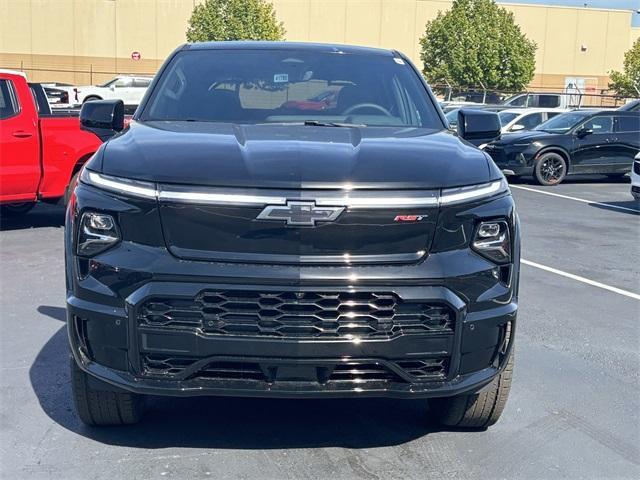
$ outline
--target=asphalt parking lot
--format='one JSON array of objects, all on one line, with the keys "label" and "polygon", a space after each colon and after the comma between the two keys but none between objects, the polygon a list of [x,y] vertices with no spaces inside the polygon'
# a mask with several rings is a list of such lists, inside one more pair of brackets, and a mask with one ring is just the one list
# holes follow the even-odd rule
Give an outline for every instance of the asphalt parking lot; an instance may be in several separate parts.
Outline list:
[{"label": "asphalt parking lot", "polygon": [[496,426],[484,432],[443,430],[430,420],[423,401],[346,400],[154,399],[143,422],[134,427],[91,429],[80,424],[71,405],[64,306],[62,207],[40,205],[20,222],[4,222],[0,234],[0,477],[9,479],[38,478],[92,479],[203,478],[436,478],[528,479],[549,478],[640,478],[640,205],[630,197],[628,181],[613,181],[601,177],[569,181],[552,189],[521,182],[513,187],[523,228],[523,259],[514,385],[504,415]]}]

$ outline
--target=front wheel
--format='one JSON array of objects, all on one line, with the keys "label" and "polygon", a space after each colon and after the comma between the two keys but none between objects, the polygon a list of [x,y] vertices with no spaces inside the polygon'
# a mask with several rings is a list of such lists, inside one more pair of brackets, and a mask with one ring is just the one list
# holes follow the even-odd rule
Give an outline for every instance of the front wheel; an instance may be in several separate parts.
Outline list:
[{"label": "front wheel", "polygon": [[537,182],[542,185],[549,186],[560,184],[567,174],[567,162],[562,155],[551,152],[542,155],[535,165],[534,172],[534,176]]},{"label": "front wheel", "polygon": [[104,389],[98,389],[90,385],[89,375],[79,368],[74,358],[70,356],[71,382],[72,392],[77,414],[82,422],[90,426],[107,426],[136,424],[140,419],[142,414],[142,400],[140,396],[114,387],[109,387],[106,383]]},{"label": "front wheel", "polygon": [[511,386],[514,360],[514,355],[512,352],[504,370],[486,387],[478,393],[447,398],[430,399],[429,404],[434,416],[441,424],[450,427],[481,429],[491,426],[497,422],[503,411],[507,401]]}]

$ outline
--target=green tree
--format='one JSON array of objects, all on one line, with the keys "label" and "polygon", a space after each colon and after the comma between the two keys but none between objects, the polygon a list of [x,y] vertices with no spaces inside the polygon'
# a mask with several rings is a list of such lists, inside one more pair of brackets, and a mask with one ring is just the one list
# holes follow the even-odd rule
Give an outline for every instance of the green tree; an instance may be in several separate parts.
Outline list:
[{"label": "green tree", "polygon": [[446,80],[455,85],[467,87],[484,85],[487,89],[521,90],[532,80],[534,73],[536,44],[524,35],[514,20],[513,14],[496,4],[494,0],[454,0],[451,9],[445,12],[439,12],[435,19],[427,23],[425,35],[420,39],[421,49],[421,59],[424,64],[423,72],[429,83],[442,83]]},{"label": "green tree", "polygon": [[640,97],[640,39],[636,40],[631,49],[625,53],[623,65],[623,72],[615,71],[610,72],[611,81],[608,87],[613,90],[619,95],[623,97]]},{"label": "green tree", "polygon": [[266,0],[206,0],[194,8],[191,16],[186,34],[187,40],[191,42],[210,41],[245,40],[283,40],[285,32],[283,24],[277,20],[274,9],[272,4]]}]

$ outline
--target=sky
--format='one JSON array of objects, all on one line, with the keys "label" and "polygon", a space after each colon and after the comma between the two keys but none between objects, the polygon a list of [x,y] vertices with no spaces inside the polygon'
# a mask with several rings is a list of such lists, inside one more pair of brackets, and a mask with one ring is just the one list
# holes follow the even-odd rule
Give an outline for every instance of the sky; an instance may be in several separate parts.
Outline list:
[{"label": "sky", "polygon": [[637,12],[640,8],[640,0],[503,0],[505,1],[498,0],[498,3],[531,3],[548,5],[575,6],[581,7],[587,4],[587,7],[600,8],[608,8],[632,10],[635,12],[632,16],[632,24],[636,27],[640,27],[640,16]]}]

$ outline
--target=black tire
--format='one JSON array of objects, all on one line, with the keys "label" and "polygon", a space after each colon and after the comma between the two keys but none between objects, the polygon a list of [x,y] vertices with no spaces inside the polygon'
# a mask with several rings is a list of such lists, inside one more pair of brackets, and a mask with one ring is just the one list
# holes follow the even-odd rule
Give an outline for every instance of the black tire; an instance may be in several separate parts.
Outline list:
[{"label": "black tire", "polygon": [[87,97],[83,100],[83,104],[84,103],[92,101],[102,100],[102,98],[98,96],[92,95],[91,95]]},{"label": "black tire", "polygon": [[5,217],[19,217],[27,213],[35,206],[35,202],[23,202],[25,203],[8,204],[0,206],[0,216]]},{"label": "black tire", "polygon": [[480,429],[484,429],[491,426],[497,422],[503,411],[507,401],[512,380],[514,357],[512,353],[504,370],[486,387],[478,393],[447,398],[438,398],[430,400],[429,404],[434,417],[443,425],[450,427]]},{"label": "black tire", "polygon": [[142,399],[137,395],[121,390],[117,390],[112,386],[113,390],[103,389],[92,388],[89,384],[88,374],[81,370],[76,363],[75,359],[71,356],[70,361],[72,391],[76,412],[83,423],[90,426],[104,426],[127,425],[138,423],[142,415]]},{"label": "black tire", "polygon": [[65,191],[64,198],[64,206],[66,207],[68,204],[72,194],[73,190],[75,187],[77,183],[79,175],[81,171],[82,170],[78,170],[73,176],[70,181]]},{"label": "black tire", "polygon": [[554,152],[550,152],[542,155],[535,164],[534,171],[534,178],[540,185],[551,186],[560,184],[566,176],[567,172],[567,160],[561,155]]}]

